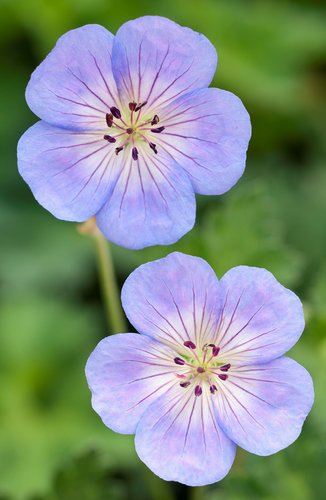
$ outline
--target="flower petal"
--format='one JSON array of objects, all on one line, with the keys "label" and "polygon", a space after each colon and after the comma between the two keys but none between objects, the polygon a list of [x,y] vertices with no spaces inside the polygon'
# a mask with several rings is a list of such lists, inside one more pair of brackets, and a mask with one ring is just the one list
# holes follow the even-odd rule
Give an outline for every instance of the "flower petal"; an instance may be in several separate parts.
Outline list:
[{"label": "flower petal", "polygon": [[70,131],[58,128],[40,121],[25,132],[18,143],[18,162],[19,172],[31,189],[37,201],[54,215],[60,219],[75,221],[83,221],[92,216],[100,209],[109,195],[114,179],[118,172],[122,158],[114,155],[114,148],[97,133]]},{"label": "flower petal", "polygon": [[118,103],[116,86],[111,67],[111,54],[113,39],[113,35],[100,25],[87,25],[77,29],[69,31],[60,38],[54,48],[42,63],[34,71],[26,90],[26,97],[28,105],[35,114],[50,124],[79,130],[102,129],[105,125],[105,115],[110,107]]},{"label": "flower petal", "polygon": [[174,243],[194,226],[195,218],[195,196],[187,174],[177,165],[173,165],[171,159],[167,162],[163,155],[154,158],[154,153],[149,158],[142,148],[138,147],[139,153],[138,160],[134,160],[129,149],[125,152],[129,155],[120,171],[116,184],[107,202],[97,216],[98,226],[107,238],[117,244],[129,248],[138,249],[157,244],[164,245]]},{"label": "flower petal", "polygon": [[136,450],[141,460],[157,475],[165,480],[176,481],[192,486],[198,486],[212,483],[221,480],[228,472],[234,460],[236,447],[221,430],[215,419],[212,407],[211,397],[205,392],[199,397],[195,396],[192,389],[183,389],[176,387],[165,393],[149,407],[141,418],[137,427],[135,440]]},{"label": "flower petal", "polygon": [[102,340],[89,357],[86,367],[86,375],[92,395],[92,405],[95,411],[99,414],[106,426],[117,432],[130,434],[134,433],[139,419],[147,407],[158,397],[178,381],[174,374],[175,368],[173,364],[173,353],[165,346],[145,336],[129,333],[113,335]]},{"label": "flower petal", "polygon": [[296,440],[300,433],[304,421],[311,408],[314,399],[312,379],[304,368],[290,358],[283,357],[266,364],[240,367],[228,372],[229,377],[217,393],[215,412],[218,421],[221,427],[230,439],[248,451],[260,455],[270,455],[288,446]]},{"label": "flower petal", "polygon": [[288,351],[298,340],[304,328],[304,319],[302,305],[297,296],[291,291],[282,286],[271,273],[264,269],[252,267],[240,266],[232,269],[226,273],[220,281],[220,290],[224,306],[216,341],[219,346],[224,357],[242,362],[261,363],[272,360]]},{"label": "flower petal", "polygon": [[221,307],[218,295],[218,282],[214,272],[206,262],[199,258],[175,252],[162,259],[142,265],[133,272],[127,279],[122,290],[122,303],[129,320],[137,330],[162,342],[171,345],[181,353],[190,353],[183,345],[183,341],[191,341],[202,346],[212,335],[215,330],[219,311]]},{"label": "flower petal", "polygon": [[112,67],[121,99],[128,102],[133,101],[140,103],[147,101],[148,107],[157,106],[168,101],[185,92],[193,89],[208,86],[212,79],[216,69],[217,57],[215,49],[205,36],[195,32],[188,28],[182,27],[166,18],[155,16],[145,16],[126,23],[119,29],[114,40],[112,56]]},{"label": "flower petal", "polygon": [[221,194],[227,191],[236,183],[243,173],[245,167],[246,153],[251,133],[250,118],[240,99],[231,93],[220,89],[211,88],[196,90],[186,94],[157,111],[160,118],[160,125],[165,127],[164,133],[160,134],[156,141],[159,149],[163,149],[167,152],[188,172],[196,192],[203,194]]}]

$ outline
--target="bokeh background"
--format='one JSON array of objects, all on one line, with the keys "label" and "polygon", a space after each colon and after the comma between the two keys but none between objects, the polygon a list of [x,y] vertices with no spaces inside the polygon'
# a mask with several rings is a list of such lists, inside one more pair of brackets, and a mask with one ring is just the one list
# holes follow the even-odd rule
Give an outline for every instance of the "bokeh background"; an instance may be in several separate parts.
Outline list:
[{"label": "bokeh background", "polygon": [[260,458],[241,451],[226,479],[199,492],[207,500],[278,499],[313,500],[326,498],[326,260],[326,191],[325,146],[322,124],[325,114],[326,34],[322,1],[186,0],[122,0],[0,0],[1,91],[0,122],[1,159],[0,180],[0,329],[0,500],[171,500],[175,498],[196,498],[196,493],[181,486],[160,481],[142,465],[135,454],[132,436],[117,435],[105,428],[90,406],[90,396],[84,375],[85,360],[99,340],[109,333],[101,301],[93,240],[79,234],[74,224],[58,221],[38,205],[16,170],[16,143],[21,134],[37,120],[25,105],[24,91],[31,72],[65,31],[89,23],[101,23],[113,32],[126,20],[146,14],[159,14],[204,33],[218,49],[219,65],[213,85],[232,91],[241,97],[252,117],[253,133],[245,175],[233,190],[221,197],[198,197],[198,217],[195,229],[174,246],[135,251],[112,247],[120,287],[130,271],[143,262],[164,256],[176,249],[205,258],[220,276],[230,267],[241,264],[267,267],[285,285],[296,291],[304,302],[307,327],[303,337],[290,354],[310,371],[315,381],[316,401],[298,442],[274,456]]}]

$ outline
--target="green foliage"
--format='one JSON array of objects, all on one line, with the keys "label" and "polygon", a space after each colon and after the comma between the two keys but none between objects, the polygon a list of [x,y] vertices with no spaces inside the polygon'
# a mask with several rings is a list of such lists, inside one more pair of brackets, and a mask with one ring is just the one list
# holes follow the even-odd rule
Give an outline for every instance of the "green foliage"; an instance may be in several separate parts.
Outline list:
[{"label": "green foliage", "polygon": [[304,302],[307,324],[304,336],[291,354],[311,372],[315,381],[316,401],[299,440],[285,451],[270,457],[258,457],[239,451],[235,466],[225,480],[204,490],[205,500],[289,500],[321,500],[325,497],[326,431],[326,265],[325,261],[326,225],[325,169],[322,159],[325,148],[323,122],[325,111],[325,12],[320,1],[240,0],[167,0],[161,3],[148,0],[117,2],[106,0],[0,0],[1,94],[0,144],[1,156],[0,183],[0,323],[1,337],[0,360],[0,500],[168,500],[182,496],[186,490],[159,480],[142,465],[135,454],[132,437],[115,434],[106,428],[92,410],[84,373],[85,361],[98,340],[107,335],[96,273],[95,252],[91,240],[79,234],[75,225],[56,220],[37,205],[28,189],[17,173],[15,151],[17,141],[22,132],[36,120],[25,104],[24,90],[31,72],[63,32],[86,23],[101,23],[114,32],[126,20],[146,14],[164,15],[206,34],[217,47],[220,64],[213,84],[232,91],[243,99],[252,117],[253,133],[245,176],[232,191],[220,197],[198,197],[198,215],[196,227],[175,245],[134,251],[113,247],[120,286],[131,271],[140,264],[177,250],[204,257],[220,276],[230,267],[243,264],[265,267],[271,270],[283,284],[296,290]]}]

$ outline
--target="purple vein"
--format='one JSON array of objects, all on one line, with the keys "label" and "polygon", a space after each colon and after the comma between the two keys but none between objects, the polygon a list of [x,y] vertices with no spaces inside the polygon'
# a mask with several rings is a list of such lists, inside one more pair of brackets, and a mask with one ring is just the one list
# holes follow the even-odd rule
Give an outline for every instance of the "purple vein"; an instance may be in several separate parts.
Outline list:
[{"label": "purple vein", "polygon": [[278,408],[277,407],[260,397],[254,393],[237,384],[233,381],[230,379],[229,378],[229,383],[237,387],[237,388],[250,395],[264,403],[274,408]]},{"label": "purple vein", "polygon": [[177,311],[178,315],[183,327],[186,334],[189,340],[191,340],[190,337],[189,333],[186,327],[183,319],[178,305],[175,299],[171,290],[165,282],[165,281],[162,280],[164,284],[169,292],[172,299],[174,305]]},{"label": "purple vein", "polygon": [[75,166],[82,161],[86,159],[87,159],[105,148],[108,144],[107,143],[105,144],[96,150],[81,158],[71,165],[53,175],[52,177],[54,177],[63,173],[69,170]]},{"label": "purple vein", "polygon": [[148,94],[146,100],[148,102],[160,74],[165,61],[169,53],[170,49],[170,45],[168,45],[167,50],[162,60],[159,68],[154,79]]},{"label": "purple vein", "polygon": [[258,309],[249,319],[241,329],[237,332],[224,344],[223,345],[223,349],[242,332],[246,329],[254,318],[261,310],[264,306],[266,304],[262,304]]},{"label": "purple vein", "polygon": [[168,91],[173,85],[189,71],[193,63],[191,63],[189,67],[182,73],[171,82],[163,91],[154,98],[150,104],[151,106]]},{"label": "purple vein", "polygon": [[238,308],[242,297],[245,289],[244,288],[241,292],[234,309],[227,327],[223,333],[221,338],[219,340],[219,344],[220,346],[227,333],[228,332],[231,325],[235,316],[236,312]]},{"label": "purple vein", "polygon": [[[152,392],[138,402],[134,405],[126,410],[127,411],[129,411],[133,409],[139,405],[154,394],[156,393],[165,386],[171,384],[171,381],[167,381],[169,382],[165,382],[157,388]],[[174,384],[174,381],[173,382]]]},{"label": "purple vein", "polygon": [[93,58],[94,61],[97,69],[104,83],[106,88],[114,103],[115,103],[116,99],[113,95],[110,89],[106,79],[103,74],[98,64],[96,57],[91,53],[90,53]]},{"label": "purple vein", "polygon": [[198,398],[196,397],[195,396],[193,404],[189,418],[187,427],[184,440],[183,450],[185,449],[189,432],[192,419],[195,408],[196,403]]},{"label": "purple vein", "polygon": [[110,107],[103,99],[86,84],[83,80],[73,73],[73,72],[68,66],[68,70],[84,87],[95,97],[103,104],[108,108]]},{"label": "purple vein", "polygon": [[147,303],[151,306],[160,317],[172,328],[179,337],[182,342],[183,342],[183,339],[181,335],[174,327],[169,321],[169,320],[162,315],[155,307],[155,306],[148,301],[148,299],[146,299]]}]

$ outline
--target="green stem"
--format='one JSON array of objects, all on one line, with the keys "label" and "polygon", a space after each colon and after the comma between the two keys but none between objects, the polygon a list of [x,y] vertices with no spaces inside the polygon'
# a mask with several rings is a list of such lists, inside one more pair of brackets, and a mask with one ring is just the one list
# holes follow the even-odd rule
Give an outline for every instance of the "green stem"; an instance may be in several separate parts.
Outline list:
[{"label": "green stem", "polygon": [[113,333],[123,333],[127,331],[125,317],[121,306],[120,297],[115,275],[113,262],[110,250],[110,246],[109,243],[99,231],[95,232],[94,237],[96,245],[98,261],[98,266],[100,279],[106,315],[109,326]]},{"label": "green stem", "polygon": [[205,491],[206,493],[206,488],[205,486],[203,487],[192,487],[190,493],[189,498],[190,496],[190,500],[203,500],[206,498]]}]

